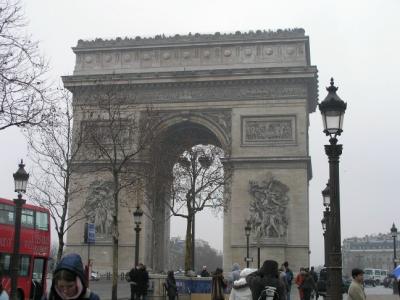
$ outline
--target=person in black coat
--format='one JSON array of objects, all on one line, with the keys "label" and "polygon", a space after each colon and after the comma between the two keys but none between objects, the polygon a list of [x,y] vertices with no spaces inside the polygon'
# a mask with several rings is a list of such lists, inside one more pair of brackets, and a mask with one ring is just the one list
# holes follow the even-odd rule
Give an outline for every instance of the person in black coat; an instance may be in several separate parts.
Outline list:
[{"label": "person in black coat", "polygon": [[149,283],[149,276],[145,266],[141,263],[139,263],[135,274],[136,288],[136,299],[141,299],[145,300],[147,295],[147,291]]},{"label": "person in black coat", "polygon": [[168,271],[167,276],[167,278],[165,282],[165,286],[166,290],[169,300],[173,300],[176,298],[177,294],[177,289],[176,282],[173,271]]},{"label": "person in black coat", "polygon": [[265,299],[265,293],[264,291],[266,286],[270,286],[276,289],[276,296],[272,299],[277,300],[287,300],[286,290],[283,282],[279,278],[278,263],[273,260],[266,260],[261,268],[257,271],[247,276],[246,279],[252,293],[252,300],[258,300],[261,295],[261,299]]}]

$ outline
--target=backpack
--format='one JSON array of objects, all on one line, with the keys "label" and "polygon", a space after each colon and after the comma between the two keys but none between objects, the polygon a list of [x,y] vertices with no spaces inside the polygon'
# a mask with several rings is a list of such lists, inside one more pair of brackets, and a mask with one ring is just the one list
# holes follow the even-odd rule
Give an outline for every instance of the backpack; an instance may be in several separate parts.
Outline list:
[{"label": "backpack", "polygon": [[269,286],[265,286],[263,290],[261,291],[260,295],[257,300],[276,300],[280,299],[279,296],[279,294],[277,290],[277,287]]}]

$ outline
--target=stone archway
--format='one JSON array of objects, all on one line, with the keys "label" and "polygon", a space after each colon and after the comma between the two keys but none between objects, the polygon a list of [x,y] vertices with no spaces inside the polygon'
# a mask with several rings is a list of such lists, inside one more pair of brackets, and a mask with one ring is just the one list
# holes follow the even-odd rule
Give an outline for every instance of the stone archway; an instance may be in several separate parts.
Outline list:
[{"label": "stone archway", "polygon": [[[184,151],[200,144],[205,145],[213,145],[220,148],[226,147],[226,141],[223,137],[225,136],[224,132],[219,130],[211,121],[195,113],[189,115],[187,114],[183,117],[172,116],[161,121],[157,131],[157,137],[154,141],[150,151],[149,168],[155,175],[150,177],[148,189],[154,192],[147,201],[152,205],[151,210],[156,214],[155,219],[160,220],[170,213],[169,209],[165,205],[165,201],[169,201],[168,191],[170,190],[170,181],[172,168]],[[152,265],[155,270],[164,270],[168,260],[167,243],[170,237],[169,230],[169,218],[163,222],[153,222],[151,226],[153,233],[153,238],[151,248],[151,254]],[[221,137],[222,143],[220,140],[217,136]]]},{"label": "stone archway", "polygon": [[[308,150],[308,139],[309,114],[315,111],[317,103],[317,68],[310,63],[309,40],[302,29],[263,31],[245,33],[204,35],[200,34],[184,36],[106,40],[80,41],[73,49],[76,55],[74,75],[63,77],[64,85],[74,94],[74,107],[78,113],[81,106],[89,107],[95,116],[97,108],[95,103],[90,101],[85,89],[93,87],[92,99],[103,91],[95,87],[115,87],[123,97],[119,99],[126,110],[139,115],[149,106],[158,113],[159,138],[176,137],[179,141],[188,129],[195,130],[193,136],[199,140],[211,140],[229,153],[229,160],[233,167],[230,205],[224,216],[224,269],[228,270],[235,261],[245,266],[246,241],[244,233],[244,224],[247,219],[252,219],[253,231],[250,240],[250,255],[255,257],[256,246],[260,246],[262,259],[273,258],[280,262],[288,260],[294,270],[309,263],[308,183],[311,178],[311,160]],[[132,265],[134,244],[133,237],[133,222],[127,213],[122,222],[126,225],[120,234],[123,245],[120,250],[121,260],[120,271]],[[77,225],[68,234],[67,249],[84,254],[86,245],[82,243],[82,226]],[[140,258],[147,264],[152,263],[149,240],[153,239],[149,224],[145,222],[141,238]],[[74,183],[82,185],[83,189],[91,184],[86,175],[90,161],[76,163]],[[107,252],[109,246],[105,243],[94,246],[94,255]],[[256,217],[252,212],[255,204],[263,206],[266,212]],[[78,114],[75,121],[78,125],[87,118],[87,114]],[[257,240],[257,232],[264,233]]]}]

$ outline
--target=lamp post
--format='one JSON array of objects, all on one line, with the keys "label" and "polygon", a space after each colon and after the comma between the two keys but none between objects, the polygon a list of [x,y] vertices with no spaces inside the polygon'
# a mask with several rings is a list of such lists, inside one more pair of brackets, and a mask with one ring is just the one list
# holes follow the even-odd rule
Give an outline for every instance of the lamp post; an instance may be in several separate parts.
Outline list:
[{"label": "lamp post", "polygon": [[329,180],[325,188],[322,192],[323,202],[325,209],[323,213],[323,218],[321,221],[323,230],[324,242],[324,266],[328,268],[328,259],[329,239],[329,230],[328,226],[330,215],[329,209],[330,203],[330,199]]},{"label": "lamp post", "polygon": [[261,257],[260,253],[261,245],[261,232],[259,229],[256,236],[257,253],[257,268],[260,269],[260,263]]},{"label": "lamp post", "polygon": [[247,244],[246,259],[246,265],[248,269],[249,267],[249,240],[251,229],[251,225],[249,219],[247,222],[246,220],[245,232]]},{"label": "lamp post", "polygon": [[13,174],[14,182],[15,186],[15,190],[18,194],[17,199],[13,199],[15,206],[15,221],[14,246],[11,264],[11,300],[17,300],[18,297],[17,290],[19,267],[19,253],[20,243],[21,221],[22,207],[26,201],[22,197],[22,193],[25,193],[29,177],[29,174],[25,171],[22,159],[17,172]]},{"label": "lamp post", "polygon": [[391,228],[391,235],[393,239],[393,260],[394,270],[397,266],[397,264],[396,249],[397,232],[397,229],[394,223],[393,224]]},{"label": "lamp post", "polygon": [[138,264],[139,258],[139,242],[140,244],[139,238],[139,234],[141,230],[141,226],[140,228],[141,222],[141,218],[143,214],[143,212],[139,206],[137,206],[135,211],[133,213],[134,223],[136,224],[135,229],[134,229],[136,233],[135,252],[135,266],[139,265]]},{"label": "lamp post", "polygon": [[338,144],[337,138],[342,132],[343,118],[347,105],[335,92],[339,89],[334,86],[334,81],[331,77],[330,85],[327,89],[328,93],[326,97],[319,105],[323,120],[325,135],[330,136],[329,145],[325,145],[325,151],[328,157],[329,163],[330,202],[330,217],[328,222],[329,234],[329,241],[328,275],[327,294],[334,300],[342,299],[341,287],[342,283],[342,265],[341,242],[340,206],[339,168],[339,158],[342,152],[342,145]]}]

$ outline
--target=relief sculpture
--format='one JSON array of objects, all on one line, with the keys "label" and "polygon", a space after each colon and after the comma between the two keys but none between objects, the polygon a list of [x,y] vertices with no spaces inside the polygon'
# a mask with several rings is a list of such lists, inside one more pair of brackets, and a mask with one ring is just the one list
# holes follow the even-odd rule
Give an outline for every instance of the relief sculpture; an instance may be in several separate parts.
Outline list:
[{"label": "relief sculpture", "polygon": [[264,145],[277,143],[284,144],[292,144],[296,142],[295,133],[295,122],[296,124],[295,116],[289,116],[275,117],[267,116],[253,117],[247,116],[242,118],[242,144],[247,145]]},{"label": "relief sculpture", "polygon": [[89,187],[89,194],[87,198],[87,211],[88,219],[90,223],[94,223],[96,228],[96,240],[101,241],[111,241],[112,237],[112,212],[114,211],[114,207],[112,199],[112,181],[94,181]]},{"label": "relief sculpture", "polygon": [[287,215],[287,206],[290,199],[287,194],[289,189],[286,185],[267,174],[267,179],[260,184],[254,181],[249,181],[250,188],[249,193],[253,196],[253,200],[250,204],[250,221],[253,232],[254,231],[261,237],[278,238],[285,237],[287,233],[288,220]]}]

